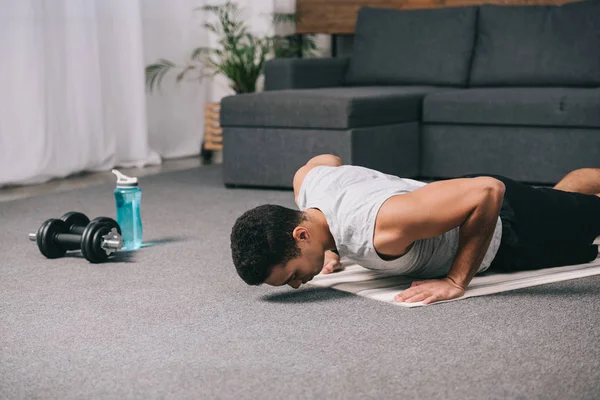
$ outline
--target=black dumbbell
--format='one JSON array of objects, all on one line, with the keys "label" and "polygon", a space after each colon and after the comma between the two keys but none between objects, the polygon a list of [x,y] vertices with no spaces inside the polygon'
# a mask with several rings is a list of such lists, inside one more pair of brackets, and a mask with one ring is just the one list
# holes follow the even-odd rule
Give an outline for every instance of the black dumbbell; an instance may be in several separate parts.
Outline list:
[{"label": "black dumbbell", "polygon": [[81,250],[84,257],[92,263],[98,263],[106,260],[115,251],[123,247],[123,243],[118,224],[110,218],[100,217],[82,226],[77,224],[89,221],[85,215],[78,213],[67,213],[60,219],[48,219],[41,225],[36,234],[29,234],[30,240],[36,241],[40,252],[48,258],[60,258],[69,250]]}]

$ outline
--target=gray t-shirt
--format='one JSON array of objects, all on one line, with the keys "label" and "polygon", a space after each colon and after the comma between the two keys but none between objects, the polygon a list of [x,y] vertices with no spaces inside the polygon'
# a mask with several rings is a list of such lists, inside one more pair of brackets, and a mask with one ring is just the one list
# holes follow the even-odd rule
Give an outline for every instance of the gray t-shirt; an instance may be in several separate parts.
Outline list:
[{"label": "gray t-shirt", "polygon": [[[338,167],[319,166],[310,170],[305,177],[298,196],[298,206],[301,211],[311,208],[319,209],[324,214],[340,255],[366,268],[421,278],[433,278],[447,275],[457,251],[459,239],[459,227],[433,238],[416,241],[405,255],[390,261],[383,260],[377,253],[374,247],[373,240],[376,218],[381,205],[390,197],[414,191],[428,183],[385,174],[374,170],[357,166],[346,165]],[[502,231],[501,221],[499,216],[493,237],[478,271],[483,272],[489,267],[499,247]]]}]

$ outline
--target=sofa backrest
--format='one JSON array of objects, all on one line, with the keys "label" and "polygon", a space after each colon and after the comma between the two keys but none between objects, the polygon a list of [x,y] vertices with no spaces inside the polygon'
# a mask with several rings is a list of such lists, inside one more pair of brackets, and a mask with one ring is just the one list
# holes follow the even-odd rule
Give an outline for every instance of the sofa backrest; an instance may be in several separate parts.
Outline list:
[{"label": "sofa backrest", "polygon": [[448,8],[413,10],[397,10],[374,8],[362,8],[358,16],[352,54],[345,81],[349,85],[415,85],[427,85],[465,86],[468,81],[468,75],[475,38],[475,26],[477,7],[455,7]]},{"label": "sofa backrest", "polygon": [[600,1],[591,0],[558,6],[512,6],[484,5],[480,7],[478,19],[477,37],[469,84],[471,86],[600,86]]}]

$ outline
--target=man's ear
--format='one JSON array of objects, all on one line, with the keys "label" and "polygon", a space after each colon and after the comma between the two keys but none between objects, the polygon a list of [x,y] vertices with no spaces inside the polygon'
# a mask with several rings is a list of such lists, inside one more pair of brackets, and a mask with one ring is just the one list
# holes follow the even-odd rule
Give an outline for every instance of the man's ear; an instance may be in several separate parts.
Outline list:
[{"label": "man's ear", "polygon": [[305,241],[309,239],[310,237],[310,233],[308,229],[306,227],[302,226],[298,226],[294,229],[293,234],[293,236],[296,241]]}]

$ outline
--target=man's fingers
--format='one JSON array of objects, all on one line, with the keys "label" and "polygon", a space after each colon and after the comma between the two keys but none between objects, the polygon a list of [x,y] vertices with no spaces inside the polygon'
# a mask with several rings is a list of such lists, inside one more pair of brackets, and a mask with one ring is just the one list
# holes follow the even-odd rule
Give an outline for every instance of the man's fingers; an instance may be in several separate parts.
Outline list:
[{"label": "man's fingers", "polygon": [[407,299],[406,302],[408,302],[412,303],[422,301],[431,296],[431,293],[427,292],[421,292]]},{"label": "man's fingers", "polygon": [[335,262],[333,269],[335,272],[339,271],[344,270],[344,266],[341,263],[337,262],[336,264]]},{"label": "man's fingers", "polygon": [[433,296],[430,296],[424,300],[423,301],[424,304],[430,304],[439,300],[439,297],[435,295],[431,295]]},{"label": "man's fingers", "polygon": [[420,291],[420,290],[413,288],[409,288],[411,289],[407,289],[404,291],[395,296],[395,300],[400,302],[405,301],[416,295],[421,292]]},{"label": "man's fingers", "polygon": [[399,302],[405,302],[409,303],[422,302],[425,304],[429,304],[440,301],[448,300],[460,297],[464,295],[465,291],[444,280],[431,280],[427,281],[418,281],[412,282],[411,287],[396,295],[395,300]]},{"label": "man's fingers", "polygon": [[334,272],[334,270],[335,260],[331,260],[325,265],[322,271],[322,273],[327,274]]},{"label": "man's fingers", "polygon": [[408,289],[407,289],[395,296],[395,300],[401,302],[407,302],[412,303],[422,301],[432,296],[431,291],[426,288],[423,288],[423,286],[415,285],[417,286],[412,286]]},{"label": "man's fingers", "polygon": [[323,274],[329,274],[335,272],[340,271],[344,269],[344,267],[341,263],[337,262],[334,260],[327,262],[322,271]]}]

